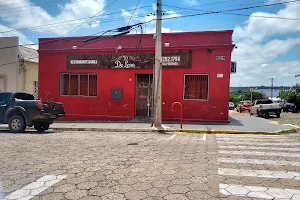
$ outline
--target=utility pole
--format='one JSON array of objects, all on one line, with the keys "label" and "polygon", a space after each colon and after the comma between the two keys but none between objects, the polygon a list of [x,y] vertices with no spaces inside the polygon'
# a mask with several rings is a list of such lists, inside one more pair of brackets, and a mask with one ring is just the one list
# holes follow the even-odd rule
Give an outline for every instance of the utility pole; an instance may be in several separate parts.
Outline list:
[{"label": "utility pole", "polygon": [[274,87],[273,83],[274,79],[272,77],[271,79],[271,101],[273,98],[273,85]]},{"label": "utility pole", "polygon": [[162,111],[161,113],[162,107],[161,89],[162,69],[162,62],[161,64],[162,58],[162,35],[161,31],[162,23],[162,0],[157,0],[156,22],[156,26],[155,49],[155,84],[154,91],[155,89],[154,97],[155,101],[154,126],[160,128],[161,127],[162,119]]}]

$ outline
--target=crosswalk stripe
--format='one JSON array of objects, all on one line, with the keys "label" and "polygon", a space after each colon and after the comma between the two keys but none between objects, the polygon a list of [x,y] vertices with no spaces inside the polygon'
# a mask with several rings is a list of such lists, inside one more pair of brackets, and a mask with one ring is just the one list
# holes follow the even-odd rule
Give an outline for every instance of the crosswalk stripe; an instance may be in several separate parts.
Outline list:
[{"label": "crosswalk stripe", "polygon": [[223,183],[219,184],[219,192],[227,196],[231,195],[243,197],[257,198],[268,199],[286,199],[291,199],[295,200],[300,198],[300,190],[293,189],[273,188],[262,187],[254,186],[237,185],[231,184],[221,184]]},{"label": "crosswalk stripe", "polygon": [[248,142],[252,141],[256,141],[267,142],[269,141],[272,142],[291,142],[295,141],[293,139],[285,138],[269,138],[271,139],[263,138],[217,138],[216,140],[221,142],[224,141],[224,142],[229,141],[239,142],[250,141]]},{"label": "crosswalk stripe", "polygon": [[300,180],[300,172],[279,171],[260,170],[256,170],[238,169],[224,168],[220,168],[218,169],[218,173],[219,175],[232,176],[242,176],[253,177],[268,178],[272,178],[291,179]]},{"label": "crosswalk stripe", "polygon": [[284,166],[293,166],[300,167],[300,162],[289,161],[273,160],[269,160],[251,159],[245,159],[227,158],[218,158],[218,162],[223,163],[227,163],[244,164],[250,164],[263,165],[267,165]]},{"label": "crosswalk stripe", "polygon": [[275,147],[266,147],[260,146],[262,147],[252,146],[219,146],[219,149],[239,149],[256,150],[266,150],[283,151],[290,151],[295,152],[299,151],[300,153],[300,148],[283,148],[277,147],[279,148]]},{"label": "crosswalk stripe", "polygon": [[216,138],[267,138],[265,139],[274,138],[281,138],[283,139],[288,138],[290,137],[279,135],[257,135],[251,134],[253,135],[249,134],[245,135],[241,135],[225,134],[218,134],[217,133]]},{"label": "crosswalk stripe", "polygon": [[[274,143],[276,142],[272,143],[268,142],[270,143],[257,143],[254,145],[261,146],[276,146],[274,145],[279,146],[299,146],[300,148],[300,143],[296,142],[298,143],[279,143],[281,142]],[[226,144],[241,145],[253,145],[253,142],[237,142],[221,141],[217,141],[218,144]]]},{"label": "crosswalk stripe", "polygon": [[219,150],[219,153],[222,154],[239,155],[244,155],[261,156],[272,156],[287,157],[300,158],[300,154],[298,153],[290,153],[274,152],[266,152],[250,151],[233,151],[223,150]]}]

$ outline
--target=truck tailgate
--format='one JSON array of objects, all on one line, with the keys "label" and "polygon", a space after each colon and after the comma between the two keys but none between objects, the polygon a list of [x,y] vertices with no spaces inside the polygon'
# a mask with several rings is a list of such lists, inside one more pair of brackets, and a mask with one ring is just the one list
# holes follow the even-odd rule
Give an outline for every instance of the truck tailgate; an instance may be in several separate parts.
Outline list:
[{"label": "truck tailgate", "polygon": [[65,114],[64,107],[62,103],[50,102],[43,102],[44,108],[45,113],[51,113],[49,114],[54,115]]},{"label": "truck tailgate", "polygon": [[262,109],[281,109],[280,105],[278,104],[262,104],[260,105],[264,108]]}]

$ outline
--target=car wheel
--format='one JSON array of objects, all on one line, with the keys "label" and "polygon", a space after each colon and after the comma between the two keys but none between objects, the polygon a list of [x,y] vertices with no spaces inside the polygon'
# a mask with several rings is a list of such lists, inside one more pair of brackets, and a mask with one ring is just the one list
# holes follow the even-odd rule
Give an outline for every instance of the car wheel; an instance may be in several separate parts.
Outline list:
[{"label": "car wheel", "polygon": [[11,117],[8,122],[9,127],[10,131],[10,132],[17,133],[24,132],[26,128],[26,124],[24,118],[22,116],[18,115],[15,115]]},{"label": "car wheel", "polygon": [[260,111],[257,111],[257,116],[259,117],[263,116],[262,115]]},{"label": "car wheel", "polygon": [[276,117],[279,118],[280,118],[280,113],[276,113]]},{"label": "car wheel", "polygon": [[34,124],[34,128],[39,132],[43,132],[49,129],[50,123],[42,122],[44,123],[40,122],[42,123],[36,123]]}]

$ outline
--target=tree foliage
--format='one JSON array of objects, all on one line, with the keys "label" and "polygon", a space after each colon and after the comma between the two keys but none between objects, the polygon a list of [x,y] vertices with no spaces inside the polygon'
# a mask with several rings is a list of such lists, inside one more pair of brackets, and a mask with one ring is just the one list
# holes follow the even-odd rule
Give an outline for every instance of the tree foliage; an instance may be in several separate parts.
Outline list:
[{"label": "tree foliage", "polygon": [[285,91],[280,92],[279,98],[280,98],[285,101],[287,101],[291,103],[296,103],[294,104],[300,105],[300,85],[298,84],[294,86],[290,89],[291,90]]},{"label": "tree foliage", "polygon": [[[251,92],[244,92],[244,93],[241,91],[237,91],[236,93],[230,94],[230,101],[236,104],[237,105],[240,101],[247,100],[251,100]],[[260,99],[265,99],[266,97],[263,93],[259,92],[253,92],[252,95],[252,100],[254,101]]]}]

